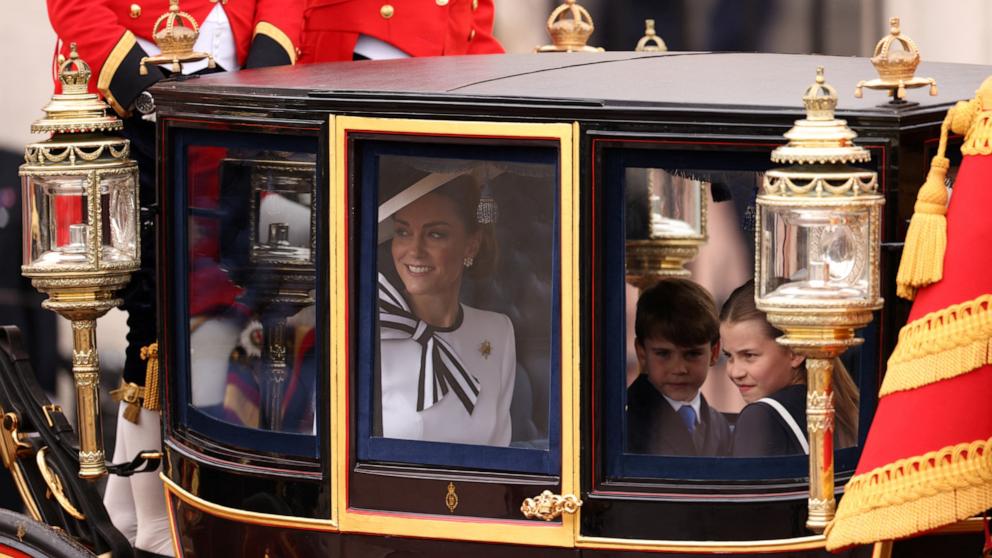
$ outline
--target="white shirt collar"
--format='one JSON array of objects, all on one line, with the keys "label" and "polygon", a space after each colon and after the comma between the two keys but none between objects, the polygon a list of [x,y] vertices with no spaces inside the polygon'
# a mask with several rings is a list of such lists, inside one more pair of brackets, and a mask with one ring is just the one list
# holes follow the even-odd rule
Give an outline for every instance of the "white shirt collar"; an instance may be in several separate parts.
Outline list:
[{"label": "white shirt collar", "polygon": [[695,412],[696,416],[696,423],[700,424],[701,393],[697,389],[696,395],[689,401],[678,401],[670,398],[662,393],[662,395],[666,401],[670,404],[673,409],[677,412],[682,406],[687,404],[691,406]]}]

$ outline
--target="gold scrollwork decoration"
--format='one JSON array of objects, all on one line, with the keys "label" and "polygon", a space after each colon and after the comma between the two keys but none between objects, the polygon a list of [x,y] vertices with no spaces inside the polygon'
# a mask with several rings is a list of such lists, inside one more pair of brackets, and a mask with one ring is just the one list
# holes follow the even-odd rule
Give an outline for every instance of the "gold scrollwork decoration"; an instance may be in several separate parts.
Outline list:
[{"label": "gold scrollwork decoration", "polygon": [[776,195],[801,195],[810,194],[823,195],[827,193],[835,195],[850,194],[855,195],[876,193],[878,187],[877,174],[872,172],[868,172],[853,174],[842,174],[834,176],[821,174],[807,176],[779,174],[771,172],[765,174],[764,189],[766,193]]},{"label": "gold scrollwork decoration", "polygon": [[447,488],[447,492],[445,496],[445,504],[451,514],[453,514],[459,503],[459,499],[456,492],[456,488],[453,482],[449,482]]},{"label": "gold scrollwork decoration", "polygon": [[68,159],[71,166],[75,165],[80,160],[84,162],[94,162],[104,156],[105,151],[108,152],[114,163],[127,159],[130,151],[129,140],[119,138],[119,140],[99,142],[84,142],[72,144],[48,144],[29,146],[25,149],[25,163],[43,165],[60,163]]},{"label": "gold scrollwork decoration", "polygon": [[564,513],[575,514],[583,503],[579,498],[572,494],[565,495],[555,494],[548,490],[544,490],[538,497],[525,499],[521,506],[521,511],[527,519],[531,519],[538,518],[547,521],[551,521],[559,517]]},{"label": "gold scrollwork decoration", "polygon": [[51,494],[63,509],[72,517],[79,520],[85,520],[86,516],[74,506],[65,494],[60,477],[49,469],[47,462],[45,458],[48,449],[47,446],[38,451],[36,458],[39,470]]}]

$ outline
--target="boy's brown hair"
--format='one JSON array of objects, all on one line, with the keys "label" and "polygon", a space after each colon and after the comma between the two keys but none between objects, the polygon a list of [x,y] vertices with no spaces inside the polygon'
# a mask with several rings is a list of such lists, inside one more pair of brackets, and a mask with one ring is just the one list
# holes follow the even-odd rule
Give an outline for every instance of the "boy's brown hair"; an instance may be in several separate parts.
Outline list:
[{"label": "boy's brown hair", "polygon": [[711,294],[703,287],[689,279],[677,278],[666,278],[645,290],[639,296],[636,309],[635,326],[636,343],[641,343],[648,338],[662,338],[677,346],[692,347],[707,343],[712,344],[719,342],[719,322],[715,302]]}]

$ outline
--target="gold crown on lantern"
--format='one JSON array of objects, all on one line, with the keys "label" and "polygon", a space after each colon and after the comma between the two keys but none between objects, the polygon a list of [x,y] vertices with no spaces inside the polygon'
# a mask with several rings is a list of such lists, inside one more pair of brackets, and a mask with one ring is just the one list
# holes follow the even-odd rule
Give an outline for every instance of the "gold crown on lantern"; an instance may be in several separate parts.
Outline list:
[{"label": "gold crown on lantern", "polygon": [[[59,72],[58,77],[62,85],[62,94],[74,94],[87,93],[88,89],[88,83],[92,74],[89,65],[78,56],[77,48],[75,43],[70,43],[70,55],[68,59],[62,59],[60,54]],[[73,66],[76,70],[69,70]]]},{"label": "gold crown on lantern", "polygon": [[808,87],[802,97],[808,120],[833,120],[838,101],[837,90],[825,81],[824,72],[824,67],[817,67],[815,82]]},{"label": "gold crown on lantern", "polygon": [[61,92],[52,96],[50,102],[44,107],[45,117],[34,122],[31,126],[32,133],[51,133],[55,134],[84,133],[121,130],[124,124],[113,114],[108,114],[110,107],[95,94],[88,91],[88,84],[92,74],[90,67],[78,54],[76,44],[71,42],[69,58],[59,57],[59,71],[58,78],[61,83]]},{"label": "gold crown on lantern", "polygon": [[196,20],[188,13],[180,10],[178,0],[170,0],[169,10],[158,18],[153,25],[152,34],[153,39],[161,51],[161,55],[142,58],[140,64],[140,75],[147,75],[147,64],[172,63],[171,71],[176,72],[181,71],[181,62],[191,62],[207,59],[209,68],[215,68],[214,58],[209,53],[194,52],[193,49],[199,36],[199,29]]},{"label": "gold crown on lantern", "polygon": [[[547,21],[547,29],[553,44],[539,47],[537,52],[600,52],[604,49],[587,46],[588,39],[595,29],[591,16],[585,8],[576,3],[576,0],[566,0],[564,4],[560,5],[552,12]],[[570,19],[565,15],[571,15]]]},{"label": "gold crown on lantern", "polygon": [[914,77],[921,59],[919,50],[913,39],[901,33],[899,17],[891,17],[890,22],[890,33],[876,43],[873,56],[870,60],[879,75],[878,79],[858,82],[855,92],[855,97],[862,97],[863,87],[890,91],[893,98],[892,102],[905,104],[906,89],[930,85],[930,96],[938,95],[936,81],[931,78]]},{"label": "gold crown on lantern", "polygon": [[838,100],[836,89],[825,82],[823,67],[817,67],[815,83],[808,86],[803,96],[803,101],[806,111],[806,118],[796,121],[792,129],[783,135],[790,142],[775,149],[771,155],[771,160],[776,163],[793,164],[844,164],[870,161],[870,155],[866,149],[852,142],[858,135],[848,127],[845,120],[835,118],[835,111]]}]

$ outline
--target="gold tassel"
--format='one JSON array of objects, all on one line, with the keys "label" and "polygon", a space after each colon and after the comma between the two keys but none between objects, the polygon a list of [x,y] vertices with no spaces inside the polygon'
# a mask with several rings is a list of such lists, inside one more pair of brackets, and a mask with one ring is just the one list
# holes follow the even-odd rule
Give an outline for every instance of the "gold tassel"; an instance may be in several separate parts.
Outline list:
[{"label": "gold tassel", "polygon": [[145,388],[143,403],[143,408],[153,411],[157,411],[161,408],[159,396],[159,371],[158,348],[157,341],[141,349],[140,355],[142,359],[147,361]]},{"label": "gold tassel", "polygon": [[918,289],[937,282],[942,278],[944,257],[946,249],[946,218],[948,195],[945,182],[950,161],[945,157],[948,131],[967,136],[962,152],[969,155],[967,147],[973,134],[973,125],[980,110],[983,91],[992,88],[992,80],[986,80],[974,99],[967,101],[960,101],[949,110],[942,124],[938,151],[933,159],[924,185],[920,188],[906,237],[901,261],[897,274],[897,295],[912,301]]},{"label": "gold tassel", "polygon": [[[901,261],[897,274],[897,295],[909,300],[915,299],[917,289],[939,281],[942,277],[943,260],[946,249],[946,209],[948,198],[945,183],[949,162],[940,148],[940,153],[933,158],[927,179],[920,189],[907,233]],[[942,127],[941,147],[946,144],[946,125]]]}]

